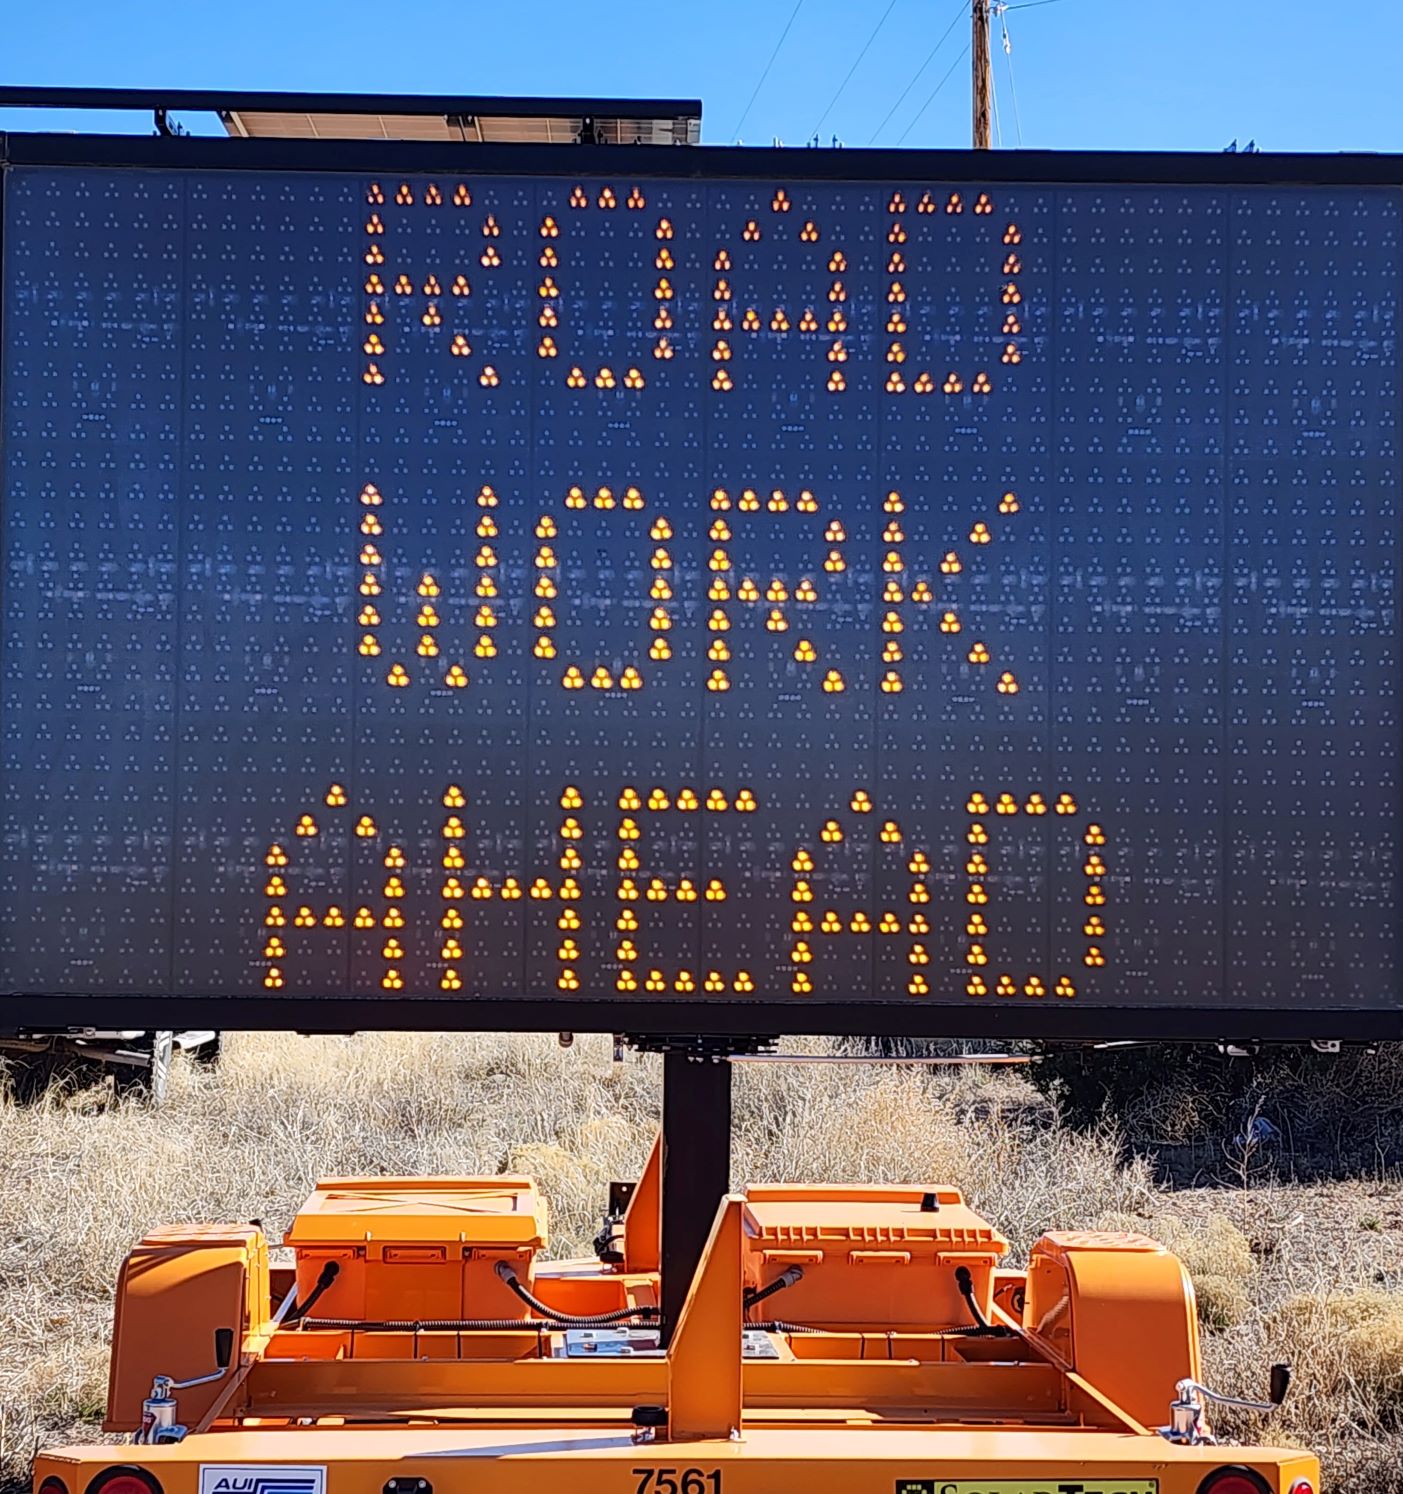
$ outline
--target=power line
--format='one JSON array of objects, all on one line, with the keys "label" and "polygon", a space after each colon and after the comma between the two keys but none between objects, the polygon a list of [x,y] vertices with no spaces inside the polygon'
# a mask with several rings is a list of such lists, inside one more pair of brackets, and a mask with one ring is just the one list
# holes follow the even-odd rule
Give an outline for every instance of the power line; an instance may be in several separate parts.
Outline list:
[{"label": "power line", "polygon": [[894,8],[898,0],[889,0],[888,4],[843,80],[825,108],[819,120],[811,133],[815,136],[836,104]]},{"label": "power line", "polygon": [[1023,143],[1021,120],[1016,91],[1011,53],[1011,48],[1006,53],[1006,66],[1008,74],[1010,94],[1013,108],[1018,146],[1022,147]]},{"label": "power line", "polygon": [[954,17],[888,111],[881,123],[868,142],[869,146],[874,144],[902,103],[920,78],[925,72],[947,38],[966,13],[966,0],[959,0]]},{"label": "power line", "polygon": [[967,42],[961,53],[955,60],[928,97],[921,108],[908,124],[897,142],[898,146],[903,143],[911,131],[923,116],[950,77],[969,55],[971,45]]},{"label": "power line", "polygon": [[741,129],[745,122],[798,15],[806,0],[797,0],[794,8],[758,80],[739,121],[732,134],[733,138],[739,139]]},{"label": "power line", "polygon": [[1001,30],[1002,48],[1004,53],[1018,145],[1022,146],[1023,142],[1020,113],[1017,98],[1012,59],[1012,51],[1011,40],[1006,22],[1006,13],[1012,7],[1001,4],[996,13],[1000,22]]}]

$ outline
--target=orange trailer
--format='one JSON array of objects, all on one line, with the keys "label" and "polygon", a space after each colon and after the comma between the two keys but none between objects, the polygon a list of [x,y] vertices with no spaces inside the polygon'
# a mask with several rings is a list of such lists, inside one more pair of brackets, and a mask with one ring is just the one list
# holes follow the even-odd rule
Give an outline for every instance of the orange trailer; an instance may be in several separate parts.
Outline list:
[{"label": "orange trailer", "polygon": [[132,1443],[46,1450],[35,1462],[36,1494],[517,1494],[524,1487],[564,1488],[576,1494],[770,1494],[777,1488],[853,1494],[1311,1494],[1320,1485],[1317,1459],[1297,1450],[1216,1445],[1205,1413],[1193,1288],[1177,1258],[1138,1234],[1048,1233],[1034,1245],[1025,1271],[1004,1265],[1008,1242],[948,1186],[762,1186],[720,1202],[675,1324],[660,1322],[662,1147],[657,1147],[622,1216],[598,1241],[599,1260],[546,1262],[547,1208],[529,1178],[334,1179],[319,1184],[286,1233],[294,1264],[270,1267],[268,1242],[257,1225],[185,1226],[153,1231],[127,1258],[119,1285],[106,1427]]}]

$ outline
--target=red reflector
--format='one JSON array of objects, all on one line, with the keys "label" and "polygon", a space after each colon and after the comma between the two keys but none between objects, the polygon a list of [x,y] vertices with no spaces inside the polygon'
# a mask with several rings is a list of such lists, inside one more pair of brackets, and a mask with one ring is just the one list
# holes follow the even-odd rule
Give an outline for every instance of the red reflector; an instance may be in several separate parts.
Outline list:
[{"label": "red reflector", "polygon": [[1207,1476],[1198,1486],[1198,1494],[1271,1494],[1270,1487],[1260,1475],[1248,1469],[1240,1467],[1231,1467],[1217,1470]]},{"label": "red reflector", "polygon": [[86,1494],[164,1494],[161,1484],[154,1476],[145,1470],[126,1466],[115,1466],[102,1471],[88,1484]]},{"label": "red reflector", "polygon": [[[132,1474],[117,1474],[100,1485],[101,1494],[150,1494],[150,1490],[144,1481]],[[1237,1489],[1222,1489],[1220,1494],[1238,1494]],[[89,1494],[98,1494],[98,1487],[91,1484]]]},{"label": "red reflector", "polygon": [[47,1475],[39,1486],[38,1494],[69,1494],[67,1486],[62,1479],[54,1475]]},{"label": "red reflector", "polygon": [[1315,1494],[1314,1486],[1309,1479],[1302,1478],[1293,1482],[1290,1488],[1289,1494]]}]

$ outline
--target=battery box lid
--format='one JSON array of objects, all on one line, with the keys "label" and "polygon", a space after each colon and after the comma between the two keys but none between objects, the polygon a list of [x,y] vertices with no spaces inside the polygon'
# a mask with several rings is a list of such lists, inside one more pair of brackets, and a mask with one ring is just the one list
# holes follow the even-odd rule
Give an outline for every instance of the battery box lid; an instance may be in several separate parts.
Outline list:
[{"label": "battery box lid", "polygon": [[530,1178],[511,1176],[490,1177],[338,1178],[322,1179],[297,1214],[285,1237],[285,1244],[296,1247],[438,1244],[468,1248],[532,1251],[545,1249],[548,1237],[545,1201]]},{"label": "battery box lid", "polygon": [[959,1190],[949,1187],[876,1184],[872,1185],[760,1185],[747,1189],[747,1221],[751,1247],[767,1254],[787,1251],[848,1253],[855,1250],[908,1250],[915,1256],[950,1256],[1000,1257],[1008,1251],[1008,1241],[965,1203]]}]

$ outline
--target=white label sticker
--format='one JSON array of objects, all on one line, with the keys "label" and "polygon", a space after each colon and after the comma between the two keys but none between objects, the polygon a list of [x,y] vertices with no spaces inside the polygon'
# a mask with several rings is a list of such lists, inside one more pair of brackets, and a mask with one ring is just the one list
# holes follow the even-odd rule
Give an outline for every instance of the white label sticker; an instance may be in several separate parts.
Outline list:
[{"label": "white label sticker", "polygon": [[302,1465],[200,1465],[199,1494],[326,1494],[326,1467]]}]

